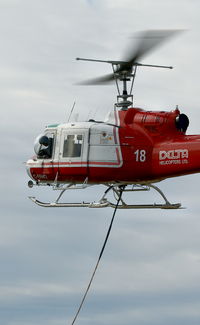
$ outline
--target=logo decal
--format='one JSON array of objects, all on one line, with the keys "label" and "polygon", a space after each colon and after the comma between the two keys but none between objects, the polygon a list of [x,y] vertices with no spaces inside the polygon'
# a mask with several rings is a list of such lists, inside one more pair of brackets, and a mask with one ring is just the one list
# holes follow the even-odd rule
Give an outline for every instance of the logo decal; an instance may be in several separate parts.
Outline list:
[{"label": "logo decal", "polygon": [[176,150],[172,150],[164,151],[165,150],[159,151],[159,161],[160,165],[180,164],[188,164],[188,158],[189,156],[188,149],[174,149]]}]

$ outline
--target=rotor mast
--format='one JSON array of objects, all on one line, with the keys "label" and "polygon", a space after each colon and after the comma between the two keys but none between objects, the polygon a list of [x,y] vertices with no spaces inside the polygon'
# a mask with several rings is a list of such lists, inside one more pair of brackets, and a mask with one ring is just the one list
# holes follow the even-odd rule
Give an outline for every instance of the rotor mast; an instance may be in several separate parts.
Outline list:
[{"label": "rotor mast", "polygon": [[[133,87],[135,79],[137,68],[139,66],[149,67],[162,68],[172,69],[174,67],[170,66],[143,64],[135,62],[130,64],[130,62],[124,61],[101,60],[95,59],[80,58],[76,58],[76,60],[89,61],[93,62],[108,63],[112,65],[113,73],[112,75],[107,76],[104,78],[100,78],[91,80],[83,83],[83,84],[90,85],[95,85],[100,84],[107,83],[113,80],[115,81],[118,93],[117,98],[117,103],[115,103],[115,106],[120,108],[123,110],[127,110],[129,106],[133,105]],[[122,90],[120,90],[119,81],[123,82],[122,83]],[[128,82],[131,82],[130,90],[128,92]]]},{"label": "rotor mast", "polygon": [[[114,72],[114,77],[115,79],[116,85],[118,92],[117,99],[117,103],[115,103],[116,108],[117,107],[121,107],[122,110],[126,110],[127,108],[133,104],[133,87],[136,74],[137,66],[135,66],[134,69],[135,70],[130,72],[128,71],[124,71],[120,74],[116,75],[118,74]],[[122,83],[122,90],[120,93],[119,81],[123,82]],[[128,82],[131,82],[131,86],[129,92],[128,89]],[[114,71],[114,67],[113,70]]]}]

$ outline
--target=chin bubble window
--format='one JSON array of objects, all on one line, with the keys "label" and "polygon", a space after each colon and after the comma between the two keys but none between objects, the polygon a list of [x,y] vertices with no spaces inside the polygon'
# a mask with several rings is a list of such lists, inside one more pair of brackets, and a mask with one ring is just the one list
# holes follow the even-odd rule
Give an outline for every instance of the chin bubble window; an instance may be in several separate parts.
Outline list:
[{"label": "chin bubble window", "polygon": [[37,158],[41,159],[45,159],[52,158],[53,151],[54,135],[55,134],[49,133],[45,133],[47,134],[42,134],[37,137],[34,144],[34,150],[37,156]]}]

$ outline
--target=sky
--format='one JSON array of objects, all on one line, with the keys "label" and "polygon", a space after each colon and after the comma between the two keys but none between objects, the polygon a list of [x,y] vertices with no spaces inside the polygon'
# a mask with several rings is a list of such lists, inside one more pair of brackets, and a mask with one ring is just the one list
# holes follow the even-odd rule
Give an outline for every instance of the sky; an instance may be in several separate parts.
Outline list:
[{"label": "sky", "polygon": [[[74,113],[80,121],[90,118],[103,119],[116,101],[115,85],[86,87],[74,85],[80,81],[111,72],[109,65],[75,61],[76,56],[100,59],[121,59],[125,50],[131,43],[135,32],[150,29],[182,29],[186,31],[143,58],[142,63],[174,66],[173,71],[141,68],[138,72],[134,90],[134,105],[149,110],[173,110],[176,106],[191,119],[188,134],[200,134],[199,88],[200,24],[199,20],[200,4],[197,0],[58,0],[0,0],[0,61],[1,153],[0,168],[1,172],[0,255],[0,325],[70,325],[79,304],[102,246],[113,210],[109,209],[45,209],[34,205],[28,198],[31,194],[42,200],[53,200],[57,194],[46,188],[28,188],[24,161],[33,155],[33,141],[48,124],[67,121],[74,101],[76,102]],[[200,324],[200,243],[199,190],[200,174],[164,180],[159,185],[172,203],[181,202],[185,209],[174,211],[161,210],[117,211],[116,217],[109,241],[85,304],[76,323],[82,325],[166,325],[170,324],[195,325]],[[66,194],[65,201],[98,199],[105,188],[99,186]],[[160,199],[155,193],[135,194],[133,200],[153,203]]]}]

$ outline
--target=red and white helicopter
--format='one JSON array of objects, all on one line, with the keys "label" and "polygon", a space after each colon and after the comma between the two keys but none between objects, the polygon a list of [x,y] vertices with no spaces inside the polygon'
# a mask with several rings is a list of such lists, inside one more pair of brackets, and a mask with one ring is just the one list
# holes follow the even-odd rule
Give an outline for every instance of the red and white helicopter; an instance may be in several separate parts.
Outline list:
[{"label": "red and white helicopter", "polygon": [[[133,97],[132,92],[137,68],[142,66],[162,68],[173,68],[168,66],[142,64],[138,62],[145,54],[171,36],[177,31],[163,30],[159,31],[148,31],[144,32],[136,49],[129,54],[125,61],[110,61],[76,58],[80,60],[108,63],[112,65],[113,73],[84,83],[87,84],[101,84],[115,80],[118,92],[117,102],[104,121],[98,121],[91,119],[85,122],[73,122],[48,126],[36,139],[34,148],[36,155],[26,162],[27,172],[31,179],[28,183],[30,189],[33,185],[42,186],[51,186],[55,189],[60,191],[58,198],[53,202],[47,203],[39,201],[34,197],[29,197],[33,202],[44,207],[88,207],[93,208],[116,207],[116,203],[120,195],[120,202],[118,208],[153,208],[176,209],[181,207],[180,203],[173,204],[169,202],[164,194],[155,184],[167,178],[200,172],[200,135],[185,135],[189,122],[188,117],[177,109],[169,112],[163,111],[146,111],[140,108],[133,107]],[[98,202],[63,203],[59,201],[66,190],[77,189],[85,189],[92,185],[106,185],[106,190]],[[127,192],[143,191],[153,189],[161,195],[164,201],[162,204],[128,204],[121,198],[120,191]],[[109,192],[113,192],[114,202],[110,202],[107,197]],[[122,81],[122,90],[120,92],[119,81]],[[128,82],[130,82],[130,88],[128,91]]]}]

